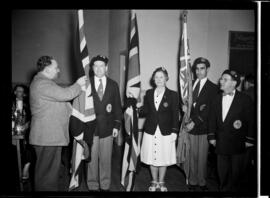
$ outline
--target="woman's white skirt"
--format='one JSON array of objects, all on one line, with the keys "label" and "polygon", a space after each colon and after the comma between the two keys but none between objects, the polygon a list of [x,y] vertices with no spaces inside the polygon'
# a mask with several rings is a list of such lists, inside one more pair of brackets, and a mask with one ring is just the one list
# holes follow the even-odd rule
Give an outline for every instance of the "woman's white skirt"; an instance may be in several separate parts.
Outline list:
[{"label": "woman's white skirt", "polygon": [[176,164],[176,148],[175,141],[172,142],[172,133],[171,135],[163,136],[161,133],[159,126],[158,125],[154,135],[152,135],[145,133],[144,132],[143,137],[141,149],[141,161],[146,164],[156,166],[169,166],[175,164]]}]

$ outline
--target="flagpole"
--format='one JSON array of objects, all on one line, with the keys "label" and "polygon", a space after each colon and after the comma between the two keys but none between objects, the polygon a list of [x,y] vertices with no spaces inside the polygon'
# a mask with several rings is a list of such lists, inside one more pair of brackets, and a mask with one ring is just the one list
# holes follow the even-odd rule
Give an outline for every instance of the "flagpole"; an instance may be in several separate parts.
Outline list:
[{"label": "flagpole", "polygon": [[126,134],[125,141],[125,145],[122,166],[121,183],[124,187],[126,191],[133,191],[135,187],[135,173],[137,169],[138,160],[140,152],[140,143],[138,140],[138,114],[136,106],[138,99],[140,95],[140,86],[141,82],[140,77],[139,49],[139,39],[138,34],[136,13],[131,9],[130,16],[129,38],[128,57],[127,77],[126,92],[126,99],[125,104],[126,108],[124,113],[125,127]]},{"label": "flagpole", "polygon": [[189,122],[192,102],[192,79],[190,61],[189,45],[188,41],[187,32],[187,15],[188,11],[184,9],[180,16],[180,24],[182,35],[181,33],[180,54],[180,64],[179,75],[180,91],[183,105],[185,108],[183,118],[181,122],[179,135],[178,139],[177,154],[177,162],[179,166],[183,168],[186,177],[185,179],[188,185],[189,169],[189,165],[190,139],[188,131],[185,125]]}]

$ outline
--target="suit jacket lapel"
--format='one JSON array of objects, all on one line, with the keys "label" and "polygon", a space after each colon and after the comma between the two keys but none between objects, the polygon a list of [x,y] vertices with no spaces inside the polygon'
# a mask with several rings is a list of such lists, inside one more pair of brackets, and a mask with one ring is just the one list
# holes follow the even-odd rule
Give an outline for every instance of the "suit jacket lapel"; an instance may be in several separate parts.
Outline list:
[{"label": "suit jacket lapel", "polygon": [[111,83],[109,83],[109,80],[106,76],[106,85],[102,100],[103,102],[108,96],[108,91],[110,88]]},{"label": "suit jacket lapel", "polygon": [[154,90],[153,88],[150,92],[150,104],[152,107],[152,108],[156,110],[154,102]]},{"label": "suit jacket lapel", "polygon": [[221,93],[219,96],[219,101],[218,99],[219,102],[217,106],[218,109],[217,110],[218,114],[219,112],[218,118],[219,122],[223,124],[222,111],[222,97],[223,97]]},{"label": "suit jacket lapel", "polygon": [[91,86],[92,91],[92,95],[93,95],[95,101],[100,101],[99,97],[96,91],[95,85],[94,76],[90,78],[90,82],[92,87]]},{"label": "suit jacket lapel", "polygon": [[201,90],[197,99],[198,102],[199,100],[199,98],[203,97],[203,96],[205,93],[207,88],[206,88],[208,85],[208,78],[207,80],[202,88],[202,90]]}]

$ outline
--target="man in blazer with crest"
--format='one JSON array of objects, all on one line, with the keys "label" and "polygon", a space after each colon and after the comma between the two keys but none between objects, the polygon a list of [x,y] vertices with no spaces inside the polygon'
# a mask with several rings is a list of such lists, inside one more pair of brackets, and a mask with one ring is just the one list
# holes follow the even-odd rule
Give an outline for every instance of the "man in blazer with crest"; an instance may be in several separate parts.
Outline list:
[{"label": "man in blazer with crest", "polygon": [[193,104],[191,109],[190,120],[186,127],[190,135],[190,174],[188,179],[189,183],[189,190],[194,190],[198,185],[200,188],[200,190],[204,191],[208,190],[206,183],[207,169],[207,160],[209,144],[207,139],[209,110],[211,101],[218,92],[218,87],[214,83],[210,81],[207,77],[210,67],[210,62],[206,58],[198,57],[193,64],[197,78],[193,84]]},{"label": "man in blazer with crest", "polygon": [[94,76],[91,75],[91,70],[89,71],[90,81],[92,87],[92,91],[95,111],[96,115],[97,125],[94,135],[92,148],[91,153],[91,161],[87,165],[87,184],[90,191],[109,191],[111,182],[111,162],[113,143],[113,138],[117,136],[120,128],[122,115],[122,111],[120,95],[119,88],[116,82],[106,76],[108,65],[108,58],[100,55],[92,58],[90,65],[93,68]]},{"label": "man in blazer with crest", "polygon": [[209,122],[209,129],[208,138],[211,144],[212,144],[216,147],[217,159],[217,168],[220,181],[220,191],[238,191],[243,165],[246,149],[254,144],[254,133],[255,135],[253,115],[254,106],[250,97],[236,90],[236,88],[240,82],[240,77],[234,70],[225,70],[222,74],[220,81],[220,88],[223,92],[215,97],[212,103],[211,108]]}]

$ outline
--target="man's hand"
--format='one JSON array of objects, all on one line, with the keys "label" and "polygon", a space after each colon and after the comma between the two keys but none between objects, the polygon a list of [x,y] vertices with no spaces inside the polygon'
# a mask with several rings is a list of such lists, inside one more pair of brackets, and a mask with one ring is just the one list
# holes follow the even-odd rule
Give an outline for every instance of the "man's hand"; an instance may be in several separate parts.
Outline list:
[{"label": "man's hand", "polygon": [[31,123],[28,122],[26,123],[22,126],[22,129],[23,131],[28,129],[29,128],[29,124]]},{"label": "man's hand", "polygon": [[213,145],[214,146],[216,146],[216,140],[209,140],[209,143]]},{"label": "man's hand", "polygon": [[77,79],[76,83],[78,83],[81,87],[85,86],[87,78],[86,76],[84,76],[80,77],[79,79]]},{"label": "man's hand", "polygon": [[171,142],[175,142],[177,138],[177,134],[176,133],[172,133],[171,135],[172,139],[171,137]]},{"label": "man's hand", "polygon": [[113,131],[112,135],[113,137],[117,137],[118,135],[118,129],[114,128]]},{"label": "man's hand", "polygon": [[182,108],[182,110],[185,114],[187,111],[187,105],[183,105]]},{"label": "man's hand", "polygon": [[138,108],[139,108],[143,106],[143,103],[139,102],[136,104],[137,109]]},{"label": "man's hand", "polygon": [[247,148],[253,146],[253,144],[246,142],[245,143],[245,147]]},{"label": "man's hand", "polygon": [[192,120],[191,122],[190,122],[187,124],[186,125],[187,130],[190,131],[194,128],[195,124]]}]

